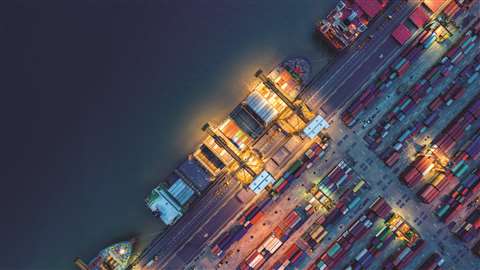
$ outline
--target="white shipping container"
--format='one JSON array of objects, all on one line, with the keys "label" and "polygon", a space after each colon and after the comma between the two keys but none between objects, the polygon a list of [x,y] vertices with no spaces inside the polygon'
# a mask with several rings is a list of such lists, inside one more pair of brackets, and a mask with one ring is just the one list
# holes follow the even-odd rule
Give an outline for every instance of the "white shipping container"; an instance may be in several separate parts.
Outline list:
[{"label": "white shipping container", "polygon": [[355,258],[355,259],[357,262],[360,261],[360,260],[368,251],[365,247]]}]

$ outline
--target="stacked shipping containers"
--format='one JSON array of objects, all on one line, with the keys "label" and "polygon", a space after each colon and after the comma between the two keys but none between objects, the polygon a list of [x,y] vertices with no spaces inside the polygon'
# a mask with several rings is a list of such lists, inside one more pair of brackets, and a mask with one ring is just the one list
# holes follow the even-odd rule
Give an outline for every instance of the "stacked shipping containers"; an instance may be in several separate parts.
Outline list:
[{"label": "stacked shipping containers", "polygon": [[318,185],[322,190],[326,190],[332,193],[334,192],[353,179],[353,169],[343,160],[332,170],[322,179]]},{"label": "stacked shipping containers", "polygon": [[446,223],[448,223],[454,219],[459,213],[463,209],[464,205],[468,199],[475,195],[477,195],[480,190],[480,170],[477,170],[464,180],[458,185],[449,196],[447,200],[440,205],[437,209],[435,213],[440,219]]},{"label": "stacked shipping containers", "polygon": [[[389,130],[396,122],[401,121],[414,109],[419,102],[431,92],[433,88],[439,84],[459,62],[456,57],[459,55],[468,55],[476,45],[477,34],[470,29],[443,57],[439,62],[427,71],[417,83],[398,101],[394,107],[375,128],[372,128],[365,138],[371,147],[376,149],[383,139],[389,132]],[[460,77],[467,76],[466,83],[470,83],[477,78],[478,74],[476,71],[477,62],[475,61],[460,73]],[[459,85],[460,89],[455,89],[456,92],[462,92],[464,87]],[[435,104],[431,104],[433,108],[439,106],[440,99]],[[410,129],[406,130],[407,134]],[[399,143],[403,143],[402,139]],[[459,98],[460,94],[456,96]]]},{"label": "stacked shipping containers", "polygon": [[345,270],[352,270],[367,269],[370,267],[374,260],[380,253],[383,250],[393,241],[395,237],[393,232],[389,229],[387,225],[384,224],[380,229],[370,241],[367,247],[360,251],[358,255],[354,259],[351,263]]},{"label": "stacked shipping containers", "polygon": [[480,228],[480,208],[477,208],[468,216],[459,229],[456,234],[461,240],[465,242],[469,242],[475,238],[479,234]]},{"label": "stacked shipping containers", "polygon": [[328,143],[314,143],[304,154],[301,158],[294,162],[289,168],[274,184],[271,190],[272,195],[277,195],[283,193],[288,187],[291,183],[301,176],[306,169],[310,168],[315,160],[324,155],[328,147]]},{"label": "stacked shipping containers", "polygon": [[265,262],[281,247],[283,243],[287,241],[290,236],[307,220],[308,216],[302,208],[296,208],[286,216],[282,223],[276,226],[273,231],[266,239],[261,245],[247,256],[245,260],[240,264],[239,269],[260,269]]},{"label": "stacked shipping containers", "polygon": [[401,248],[386,260],[383,265],[385,270],[397,270],[406,269],[406,267],[417,254],[424,248],[425,242],[423,239],[419,239],[410,246],[405,246]]},{"label": "stacked shipping containers", "polygon": [[435,161],[432,157],[426,156],[420,156],[401,174],[400,178],[407,186],[411,187],[418,183],[423,177],[431,172],[435,167]]},{"label": "stacked shipping containers", "polygon": [[420,199],[425,203],[429,204],[438,197],[442,193],[446,192],[447,187],[454,186],[458,183],[458,179],[454,175],[450,173],[444,174],[446,173],[438,173],[433,179],[430,183],[426,185],[420,190],[418,194]]},{"label": "stacked shipping containers", "polygon": [[417,269],[420,270],[442,270],[442,267],[441,267],[444,263],[444,259],[437,253],[433,253],[433,254],[429,256],[425,262]]},{"label": "stacked shipping containers", "polygon": [[324,228],[325,216],[321,216],[318,220],[316,220],[314,224],[302,235],[301,239],[305,244],[307,246],[312,250],[314,250],[318,245],[326,236],[329,232]]},{"label": "stacked shipping containers", "polygon": [[296,268],[297,267],[299,262],[301,262],[303,257],[305,256],[305,252],[301,249],[295,244],[292,244],[282,256],[279,261],[278,261],[273,265],[272,269],[276,270],[280,270]]},{"label": "stacked shipping containers", "polygon": [[[367,107],[371,105],[376,98],[383,92],[390,90],[393,80],[404,75],[410,67],[419,57],[425,50],[431,46],[435,39],[435,35],[433,31],[429,30],[424,30],[418,37],[414,39],[410,45],[401,52],[400,56],[389,69],[385,70],[383,74],[372,84],[363,90],[363,92],[357,97],[354,100],[342,114],[342,120],[346,125],[350,127],[354,125],[358,117]],[[459,3],[455,6],[450,5],[446,7],[444,14],[446,18],[451,18],[460,13],[458,12],[463,5]],[[478,24],[472,28],[477,34],[480,27]],[[460,56],[455,60],[455,64],[461,61]]]},{"label": "stacked shipping containers", "polygon": [[335,241],[331,243],[324,253],[308,268],[321,270],[334,269],[335,266],[352,247],[354,243],[364,236],[372,227],[378,216],[379,217],[384,218],[390,214],[391,208],[385,201],[383,198],[378,198],[364,213],[349,226],[347,230],[342,233]]}]

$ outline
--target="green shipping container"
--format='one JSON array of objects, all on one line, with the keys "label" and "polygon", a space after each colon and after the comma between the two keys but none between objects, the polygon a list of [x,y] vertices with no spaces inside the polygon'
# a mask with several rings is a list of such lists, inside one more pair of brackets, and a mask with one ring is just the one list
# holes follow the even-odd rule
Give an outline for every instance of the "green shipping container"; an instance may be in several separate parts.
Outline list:
[{"label": "green shipping container", "polygon": [[328,256],[333,258],[337,252],[341,249],[341,247],[338,243],[334,243],[336,244],[332,246],[327,252]]},{"label": "green shipping container", "polygon": [[450,207],[450,205],[445,205],[439,209],[438,210],[436,213],[438,217],[443,217],[448,211]]},{"label": "green shipping container", "polygon": [[462,167],[465,162],[464,160],[461,160],[457,165],[456,164],[452,170],[453,173],[455,173]]},{"label": "green shipping container", "polygon": [[303,162],[300,160],[296,160],[294,164],[293,163],[291,167],[290,167],[288,171],[289,173],[289,175],[294,174],[301,166]]},{"label": "green shipping container", "polygon": [[456,176],[459,178],[460,178],[468,171],[469,167],[466,163],[455,175]]},{"label": "green shipping container", "polygon": [[282,178],[279,179],[273,186],[273,190],[277,189],[285,180],[286,179],[282,177]]}]

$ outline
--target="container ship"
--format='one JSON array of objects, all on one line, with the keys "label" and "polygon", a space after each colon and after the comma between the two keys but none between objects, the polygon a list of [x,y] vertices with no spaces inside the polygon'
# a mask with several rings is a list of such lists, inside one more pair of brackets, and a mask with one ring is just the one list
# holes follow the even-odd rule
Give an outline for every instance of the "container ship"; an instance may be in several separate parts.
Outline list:
[{"label": "container ship", "polygon": [[389,0],[345,0],[343,1],[339,1],[334,9],[328,14],[326,18],[317,23],[316,30],[332,47],[338,51],[341,51],[348,47],[357,39],[359,35],[367,29],[368,23],[381,13],[380,12],[386,8]]},{"label": "container ship", "polygon": [[217,124],[210,122],[204,125],[203,129],[207,135],[200,145],[167,178],[163,183],[154,189],[145,200],[147,207],[167,225],[174,224],[185,213],[192,201],[204,194],[212,182],[229,177],[236,179],[244,186],[250,188],[253,192],[258,193],[275,180],[273,175],[283,168],[306,142],[320,134],[320,130],[328,126],[327,122],[322,118],[314,114],[303,102],[297,98],[303,85],[307,82],[311,74],[310,63],[304,58],[291,58],[284,61],[266,75],[260,69],[255,75],[260,81],[250,92],[247,97],[230,112],[228,116]]},{"label": "container ship", "polygon": [[123,270],[127,269],[130,263],[132,255],[134,240],[129,241],[125,241],[114,244],[100,251],[97,256],[93,259],[87,264],[78,258],[74,260],[75,265],[81,270]]}]

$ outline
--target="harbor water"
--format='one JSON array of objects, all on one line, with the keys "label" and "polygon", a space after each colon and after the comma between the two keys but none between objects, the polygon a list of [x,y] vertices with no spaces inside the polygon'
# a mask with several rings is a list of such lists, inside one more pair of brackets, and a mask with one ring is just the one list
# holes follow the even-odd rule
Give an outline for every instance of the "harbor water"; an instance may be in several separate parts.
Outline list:
[{"label": "harbor water", "polygon": [[12,63],[7,81],[9,93],[2,106],[4,121],[2,153],[6,156],[1,200],[3,217],[1,227],[4,233],[1,270],[56,270],[75,269],[72,260],[78,256],[87,261],[105,246],[135,236],[143,246],[164,228],[144,205],[144,197],[192,150],[202,137],[201,127],[206,121],[222,119],[245,95],[256,82],[253,75],[258,68],[269,70],[288,56],[303,56],[309,59],[316,73],[335,56],[322,42],[315,39],[313,34],[315,21],[324,16],[336,5],[336,0],[266,0],[222,1],[190,0],[180,1],[160,0],[154,1],[28,1],[22,4],[12,4],[12,13],[8,14],[7,35],[3,40],[13,40],[6,62]]}]

